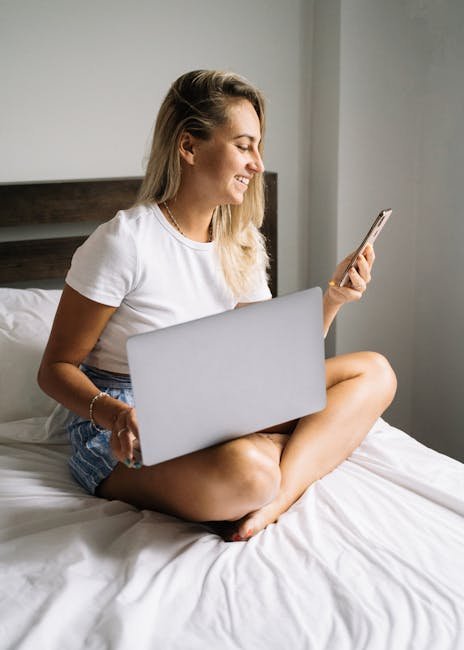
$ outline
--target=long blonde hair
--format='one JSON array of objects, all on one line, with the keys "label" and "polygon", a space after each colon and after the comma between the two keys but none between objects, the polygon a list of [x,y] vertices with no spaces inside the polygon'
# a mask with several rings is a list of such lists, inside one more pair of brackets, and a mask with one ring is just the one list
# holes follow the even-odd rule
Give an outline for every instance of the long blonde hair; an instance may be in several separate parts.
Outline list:
[{"label": "long blonde hair", "polygon": [[[196,70],[182,75],[171,86],[160,108],[155,126],[151,150],[144,179],[137,198],[137,203],[160,203],[175,198],[181,182],[181,168],[179,145],[181,134],[185,131],[206,141],[211,137],[214,129],[225,124],[228,118],[228,109],[232,101],[248,99],[258,115],[262,137],[265,124],[263,95],[245,79],[231,72]],[[219,205],[214,212],[212,222],[213,234],[225,281],[236,298],[250,290],[256,272],[261,268],[268,269],[269,261],[264,237],[260,230],[264,216],[264,194],[263,173],[253,175],[241,205]],[[261,155],[263,137],[258,148]]]}]

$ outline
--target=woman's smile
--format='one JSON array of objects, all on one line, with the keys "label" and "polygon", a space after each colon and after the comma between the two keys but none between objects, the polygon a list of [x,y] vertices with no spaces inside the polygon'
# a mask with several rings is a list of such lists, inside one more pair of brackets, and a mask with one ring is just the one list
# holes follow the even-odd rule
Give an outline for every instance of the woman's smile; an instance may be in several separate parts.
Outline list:
[{"label": "woman's smile", "polygon": [[250,181],[251,180],[247,177],[243,176],[237,176],[235,177],[238,182],[245,187],[245,189],[247,188]]}]

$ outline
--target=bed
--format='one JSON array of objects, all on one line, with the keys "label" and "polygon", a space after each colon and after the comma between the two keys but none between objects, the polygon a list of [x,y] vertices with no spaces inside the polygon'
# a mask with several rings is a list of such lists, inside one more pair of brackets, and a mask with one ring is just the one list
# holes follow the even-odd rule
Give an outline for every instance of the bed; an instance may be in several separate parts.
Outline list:
[{"label": "bed", "polygon": [[[316,483],[275,523],[247,542],[227,543],[202,525],[87,495],[74,481],[67,470],[68,442],[60,420],[61,408],[36,387],[35,375],[60,294],[60,288],[18,288],[17,281],[32,287],[46,279],[61,280],[80,235],[28,239],[28,232],[0,245],[0,460],[0,648],[19,650],[137,649],[198,650],[218,648],[243,650],[458,650],[464,647],[464,465],[428,448],[380,418],[352,457]],[[2,226],[9,228],[43,222],[97,221],[112,216],[113,208],[129,205],[140,179],[105,180],[2,186]],[[273,263],[273,292],[276,296],[276,175],[267,175],[268,204],[266,225]]]}]

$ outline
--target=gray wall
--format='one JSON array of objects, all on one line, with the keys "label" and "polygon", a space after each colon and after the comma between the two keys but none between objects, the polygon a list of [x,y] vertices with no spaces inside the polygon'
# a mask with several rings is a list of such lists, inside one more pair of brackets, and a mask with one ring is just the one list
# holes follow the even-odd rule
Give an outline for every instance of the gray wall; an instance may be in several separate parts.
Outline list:
[{"label": "gray wall", "polygon": [[417,198],[416,233],[415,313],[413,354],[412,427],[425,443],[443,452],[464,460],[464,348],[462,341],[464,326],[464,255],[464,92],[463,74],[464,66],[464,2],[456,0],[429,5],[428,10],[416,16],[421,28],[424,67],[421,110],[418,111],[418,125],[421,135],[418,157],[418,180],[420,191]]},{"label": "gray wall", "polygon": [[[312,23],[314,27],[311,53],[312,67],[310,96],[311,100],[310,125],[311,139],[308,207],[309,241],[307,260],[307,274],[309,286],[320,286],[325,287],[335,268],[337,261],[337,209],[339,176],[338,171],[340,90],[340,1],[329,0],[325,2],[315,2],[313,8]],[[335,336],[337,325],[335,320],[327,337],[326,346],[326,356],[335,356]]]},{"label": "gray wall", "polygon": [[417,190],[416,163],[419,141],[416,117],[420,101],[421,60],[416,47],[416,34],[403,1],[383,2],[357,0],[341,4],[340,61],[340,115],[338,207],[337,213],[338,229],[337,249],[339,257],[354,248],[375,214],[381,209],[391,207],[395,212],[376,246],[377,256],[374,279],[363,305],[349,306],[341,315],[337,330],[337,353],[363,348],[372,349],[385,353],[397,372],[399,387],[397,398],[389,414],[389,419],[407,430],[412,429],[411,394],[413,366],[415,271],[416,199]]},{"label": "gray wall", "polygon": [[323,257],[332,260],[334,246],[338,260],[355,247],[376,213],[383,207],[392,207],[395,213],[378,241],[374,279],[362,303],[346,307],[337,320],[335,347],[337,353],[361,349],[375,349],[387,355],[399,376],[398,396],[385,417],[423,442],[456,458],[464,459],[464,409],[462,372],[464,353],[460,338],[464,318],[463,259],[464,226],[462,214],[464,145],[463,126],[464,108],[463,63],[464,4],[457,0],[426,1],[316,0],[314,10],[314,37],[312,89],[313,100],[311,182],[314,192],[310,206],[310,221],[316,240],[310,245],[319,259],[308,275],[313,282],[325,264]]},{"label": "gray wall", "polygon": [[0,182],[28,180],[69,179],[137,175],[142,173],[156,112],[171,82],[185,71],[197,68],[218,68],[236,70],[257,84],[267,96],[268,112],[265,158],[266,168],[279,173],[279,293],[286,293],[304,287],[307,280],[302,263],[307,247],[307,234],[302,226],[307,209],[302,196],[308,179],[303,166],[305,141],[299,135],[307,131],[304,110],[307,87],[302,83],[303,72],[309,65],[307,53],[311,3],[300,0],[237,0],[232,3],[226,0],[137,0],[82,0],[78,3],[67,0],[3,0],[0,5],[0,59],[2,86],[0,113],[2,144],[0,151]]}]

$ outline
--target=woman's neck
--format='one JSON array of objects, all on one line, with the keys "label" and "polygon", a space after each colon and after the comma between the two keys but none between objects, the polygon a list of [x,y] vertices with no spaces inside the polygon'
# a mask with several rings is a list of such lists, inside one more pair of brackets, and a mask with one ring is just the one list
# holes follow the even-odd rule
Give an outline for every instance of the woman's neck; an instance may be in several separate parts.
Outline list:
[{"label": "woman's neck", "polygon": [[203,204],[199,201],[192,201],[190,195],[188,199],[179,191],[175,198],[171,199],[166,202],[167,207],[162,203],[160,207],[164,215],[173,226],[178,226],[183,234],[190,239],[201,242],[206,242],[210,241],[210,226],[214,210],[215,208],[205,202]]}]

